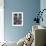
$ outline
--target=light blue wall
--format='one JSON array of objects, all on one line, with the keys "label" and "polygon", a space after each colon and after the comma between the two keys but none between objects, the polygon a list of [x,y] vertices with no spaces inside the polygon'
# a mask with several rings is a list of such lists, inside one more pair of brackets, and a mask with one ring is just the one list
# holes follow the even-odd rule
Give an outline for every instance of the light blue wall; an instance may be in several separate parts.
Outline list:
[{"label": "light blue wall", "polygon": [[[4,34],[5,38],[4,36],[5,40],[10,41],[17,41],[21,38],[25,36],[30,30],[31,32],[32,24],[32,20],[35,16],[36,18],[36,16],[35,12],[40,11],[37,9],[40,9],[40,0],[4,0],[5,3],[3,4],[5,5],[4,10]],[[24,23],[23,27],[13,27],[12,24],[12,12],[16,11],[15,12],[21,11],[25,14],[23,15],[24,17]]]},{"label": "light blue wall", "polygon": [[[42,18],[43,16],[43,23],[41,20],[40,25],[41,25],[46,27],[46,10],[43,12]],[[46,9],[46,4],[46,0],[41,0],[40,3],[40,10],[43,11],[41,10]]]}]

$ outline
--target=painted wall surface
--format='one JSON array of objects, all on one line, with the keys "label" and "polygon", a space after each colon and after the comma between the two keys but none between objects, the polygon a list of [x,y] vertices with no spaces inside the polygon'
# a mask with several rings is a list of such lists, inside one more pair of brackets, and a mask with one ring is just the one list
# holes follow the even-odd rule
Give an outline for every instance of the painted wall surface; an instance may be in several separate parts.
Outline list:
[{"label": "painted wall surface", "polygon": [[[43,21],[44,22],[40,21],[40,25],[45,26],[46,28],[46,10],[43,12],[42,18],[43,16]],[[46,4],[46,0],[40,0],[40,7],[41,11],[44,9],[46,9]]]},{"label": "painted wall surface", "polygon": [[4,41],[4,4],[3,1],[5,0],[0,0],[0,42]]},{"label": "painted wall surface", "polygon": [[[4,39],[8,41],[17,41],[21,38],[23,38],[30,30],[31,32],[32,26],[32,19],[33,21],[34,17],[36,17],[35,11],[36,12],[38,12],[40,8],[40,0],[5,0],[4,3],[5,1],[4,6],[5,6],[4,9],[4,37],[5,35]],[[21,12],[22,10],[24,18],[24,23],[23,27],[16,27],[14,26],[13,28],[12,23],[12,12]]]}]

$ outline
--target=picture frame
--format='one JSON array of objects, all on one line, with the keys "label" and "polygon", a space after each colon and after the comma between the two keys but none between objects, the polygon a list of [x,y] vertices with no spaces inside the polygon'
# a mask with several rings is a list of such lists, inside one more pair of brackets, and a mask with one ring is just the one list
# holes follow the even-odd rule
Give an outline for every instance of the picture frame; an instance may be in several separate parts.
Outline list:
[{"label": "picture frame", "polygon": [[12,26],[23,26],[23,12],[12,12]]}]

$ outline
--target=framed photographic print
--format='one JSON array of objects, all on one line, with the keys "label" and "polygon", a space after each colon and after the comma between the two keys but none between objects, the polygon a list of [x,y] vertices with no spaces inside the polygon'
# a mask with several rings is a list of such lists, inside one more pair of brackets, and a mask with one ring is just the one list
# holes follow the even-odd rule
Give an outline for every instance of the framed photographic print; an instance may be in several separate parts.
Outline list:
[{"label": "framed photographic print", "polygon": [[12,12],[12,26],[23,26],[23,12]]}]

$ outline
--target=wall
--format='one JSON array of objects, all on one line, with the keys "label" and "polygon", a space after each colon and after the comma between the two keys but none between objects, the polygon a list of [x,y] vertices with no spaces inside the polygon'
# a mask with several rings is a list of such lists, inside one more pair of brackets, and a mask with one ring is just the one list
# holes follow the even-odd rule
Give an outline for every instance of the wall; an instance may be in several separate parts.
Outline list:
[{"label": "wall", "polygon": [[4,2],[3,1],[5,0],[0,0],[0,42],[3,42],[4,40]]},{"label": "wall", "polygon": [[[4,36],[5,40],[10,41],[17,41],[21,38],[25,36],[30,30],[31,32],[32,26],[32,21],[35,16],[36,18],[36,14],[34,14],[40,10],[40,0],[4,0]],[[21,11],[25,14],[23,15],[24,17],[24,23],[23,27],[13,27],[12,24],[12,12],[16,11],[14,12],[18,11],[17,12]]]},{"label": "wall", "polygon": [[[46,17],[46,10],[43,12],[42,18],[43,16],[43,23],[41,20],[40,25],[41,25],[46,27],[46,19],[45,21]],[[40,3],[40,7],[41,11],[44,9],[46,9],[46,4],[46,0],[41,0]]]}]

